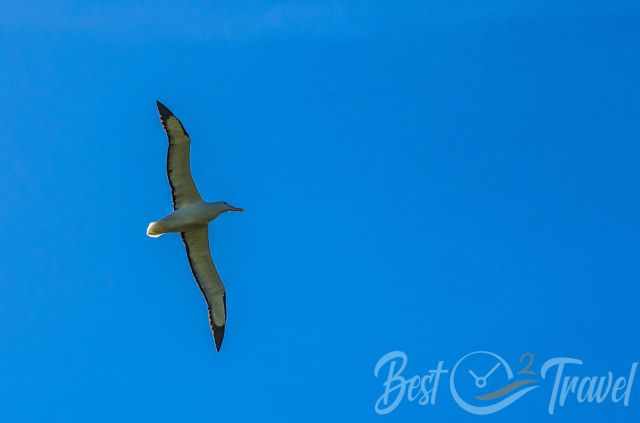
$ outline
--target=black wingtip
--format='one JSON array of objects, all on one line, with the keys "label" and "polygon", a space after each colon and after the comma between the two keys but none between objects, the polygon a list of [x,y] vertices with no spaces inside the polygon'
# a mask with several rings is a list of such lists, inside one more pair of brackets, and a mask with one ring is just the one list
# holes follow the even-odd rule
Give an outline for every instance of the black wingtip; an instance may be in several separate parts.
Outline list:
[{"label": "black wingtip", "polygon": [[173,114],[163,103],[161,103],[158,99],[156,102],[157,108],[160,114],[163,119],[166,119],[174,115]]},{"label": "black wingtip", "polygon": [[160,114],[160,118],[161,122],[167,131],[166,121],[170,118],[176,119],[185,135],[188,137],[190,136],[180,121],[171,111],[171,110],[158,100],[156,100],[157,107]]},{"label": "black wingtip", "polygon": [[220,351],[222,344],[224,336],[225,329],[225,325],[220,326],[214,325],[213,326],[213,331],[216,350],[218,352]]}]

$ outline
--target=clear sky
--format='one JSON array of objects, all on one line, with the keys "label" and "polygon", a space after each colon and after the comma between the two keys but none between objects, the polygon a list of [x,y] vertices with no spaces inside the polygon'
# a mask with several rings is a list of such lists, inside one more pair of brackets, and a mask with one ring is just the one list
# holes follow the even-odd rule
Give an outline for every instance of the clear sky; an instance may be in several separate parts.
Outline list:
[{"label": "clear sky", "polygon": [[[193,3],[186,8],[164,1],[47,1],[4,4],[0,18],[0,177],[4,202],[0,210],[0,420],[9,422],[234,421],[480,421],[457,406],[443,381],[435,407],[405,400],[391,415],[377,417],[373,407],[384,388],[372,369],[382,354],[400,349],[409,355],[408,375],[428,372],[441,359],[449,369],[464,353],[489,349],[515,364],[521,353],[532,350],[541,361],[556,356],[578,357],[586,362],[579,375],[625,374],[640,355],[638,328],[640,203],[638,193],[640,142],[640,6],[634,1],[505,1],[449,1],[367,2],[324,1]],[[213,254],[226,285],[229,319],[222,352],[215,353],[204,306],[178,236],[145,237],[147,223],[171,212],[166,172],[166,141],[154,105],[158,98],[179,116],[192,137],[192,170],[200,191],[209,200],[226,200],[247,210],[244,214],[227,214],[211,225]],[[552,417],[546,410],[551,385],[546,384],[487,421],[639,421],[640,385],[632,392],[631,405],[570,403]]]}]

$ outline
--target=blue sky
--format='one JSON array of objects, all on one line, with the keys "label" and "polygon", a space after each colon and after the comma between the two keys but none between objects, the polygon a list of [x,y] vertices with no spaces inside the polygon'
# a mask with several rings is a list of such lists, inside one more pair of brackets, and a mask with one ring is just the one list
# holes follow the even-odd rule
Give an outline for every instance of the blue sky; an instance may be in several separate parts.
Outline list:
[{"label": "blue sky", "polygon": [[[0,269],[0,418],[7,421],[325,421],[338,418],[359,421],[478,421],[455,405],[444,384],[433,408],[406,401],[389,416],[376,416],[373,405],[384,389],[372,369],[385,352],[402,349],[410,358],[407,375],[424,373],[442,359],[449,368],[465,353],[489,349],[515,364],[521,352],[534,351],[540,361],[557,356],[580,357],[585,363],[580,375],[623,374],[639,359],[637,238],[640,233],[638,187],[640,87],[640,8],[636,2],[550,1],[502,1],[487,6],[469,1],[380,3],[358,2],[233,2],[179,7],[173,2],[44,2],[5,6],[0,21],[0,77],[4,205],[0,210],[3,265]],[[146,225],[171,211],[165,171],[166,140],[154,108],[159,98],[179,116],[192,137],[192,170],[201,193],[210,200],[225,200],[247,209],[243,215],[225,215],[212,224],[212,251],[228,290],[229,322],[222,352],[215,354],[203,301],[192,277],[179,236],[147,239]],[[630,406],[569,403],[553,417],[546,410],[550,387],[547,383],[488,421],[636,421],[640,415],[640,385],[633,393]]]}]

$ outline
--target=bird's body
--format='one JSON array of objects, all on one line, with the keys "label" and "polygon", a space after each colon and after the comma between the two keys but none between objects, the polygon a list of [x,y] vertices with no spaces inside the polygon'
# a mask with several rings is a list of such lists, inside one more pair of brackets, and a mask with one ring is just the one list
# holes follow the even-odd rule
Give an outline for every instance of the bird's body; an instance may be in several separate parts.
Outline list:
[{"label": "bird's body", "polygon": [[180,233],[186,248],[192,272],[207,303],[210,323],[214,338],[216,349],[220,349],[224,335],[227,318],[227,311],[225,289],[213,262],[209,248],[208,223],[223,213],[229,211],[242,211],[242,209],[234,207],[225,202],[204,202],[197,190],[190,171],[190,138],[181,123],[163,103],[157,102],[162,124],[167,134],[169,145],[167,157],[167,172],[173,200],[174,210],[171,214],[157,221],[151,222],[147,228],[147,236],[158,237],[163,234],[173,232]]},{"label": "bird's body", "polygon": [[176,210],[169,215],[157,221],[150,223],[147,229],[147,235],[151,237],[158,237],[165,233],[180,233],[189,231],[208,224],[226,210],[225,202],[218,202],[208,203],[203,201],[198,203],[193,203]]}]

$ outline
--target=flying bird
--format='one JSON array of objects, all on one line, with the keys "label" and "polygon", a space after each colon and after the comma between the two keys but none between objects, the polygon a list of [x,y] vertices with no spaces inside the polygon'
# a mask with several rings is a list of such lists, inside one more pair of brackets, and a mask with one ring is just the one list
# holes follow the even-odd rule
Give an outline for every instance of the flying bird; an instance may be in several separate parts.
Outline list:
[{"label": "flying bird", "polygon": [[240,212],[244,210],[223,201],[205,202],[199,194],[192,177],[190,167],[190,137],[181,122],[165,105],[157,101],[157,107],[160,115],[160,119],[168,138],[167,171],[173,202],[173,213],[148,225],[146,234],[150,237],[158,237],[166,233],[180,233],[185,246],[192,273],[206,301],[211,328],[217,352],[221,349],[227,318],[227,311],[225,289],[211,257],[208,235],[208,223],[227,211]]}]

